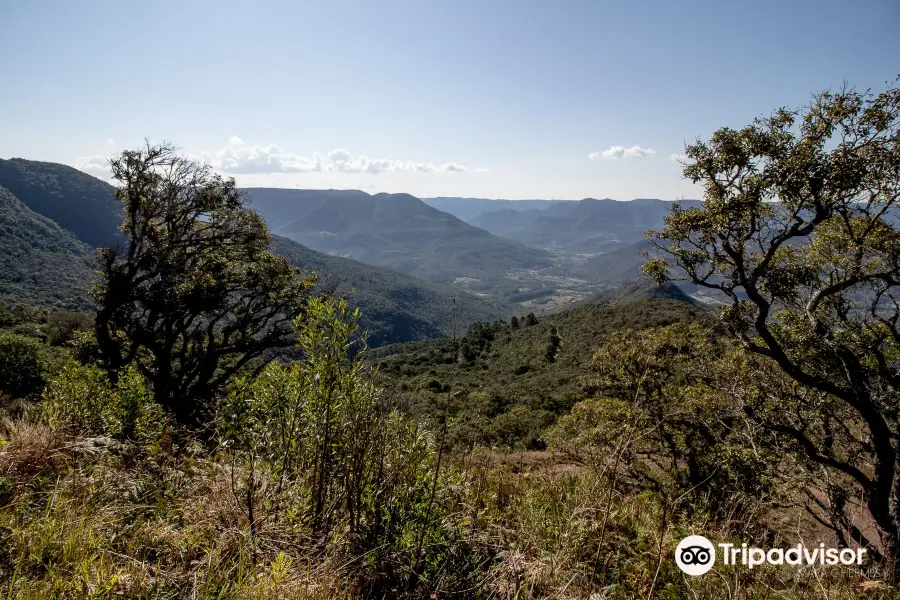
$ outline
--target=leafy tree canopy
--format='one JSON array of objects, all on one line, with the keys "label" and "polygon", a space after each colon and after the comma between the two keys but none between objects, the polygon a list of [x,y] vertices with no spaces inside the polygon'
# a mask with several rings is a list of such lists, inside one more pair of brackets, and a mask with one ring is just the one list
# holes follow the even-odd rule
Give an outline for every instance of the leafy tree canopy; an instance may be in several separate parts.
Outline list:
[{"label": "leafy tree canopy", "polygon": [[[813,512],[838,532],[874,549],[883,548],[883,561],[889,580],[900,580],[900,424],[897,410],[900,386],[900,232],[897,228],[900,193],[900,88],[895,84],[879,94],[848,89],[816,94],[809,105],[799,110],[782,109],[739,130],[724,128],[686,148],[685,176],[704,187],[705,197],[702,207],[674,207],[662,231],[650,233],[662,256],[648,261],[644,270],[660,282],[672,278],[670,267],[676,264],[693,284],[720,291],[729,302],[721,314],[729,329],[750,352],[775,364],[795,385],[764,391],[779,396],[763,412],[755,401],[747,404],[747,412],[793,443],[798,453],[833,475],[826,491],[830,498]],[[846,514],[852,497],[858,497],[876,524],[879,540],[869,539],[853,527]]]},{"label": "leafy tree canopy", "polygon": [[294,345],[293,319],[302,315],[315,282],[269,250],[269,231],[260,216],[248,208],[233,179],[225,180],[205,166],[178,155],[172,145],[147,146],[123,153],[110,162],[125,216],[121,229],[128,242],[101,251],[101,281],[94,293],[100,307],[96,319],[96,336],[103,362],[112,374],[132,362],[151,383],[155,400],[183,422],[198,418],[198,409],[239,372],[250,366],[260,369],[272,356],[271,351]]}]

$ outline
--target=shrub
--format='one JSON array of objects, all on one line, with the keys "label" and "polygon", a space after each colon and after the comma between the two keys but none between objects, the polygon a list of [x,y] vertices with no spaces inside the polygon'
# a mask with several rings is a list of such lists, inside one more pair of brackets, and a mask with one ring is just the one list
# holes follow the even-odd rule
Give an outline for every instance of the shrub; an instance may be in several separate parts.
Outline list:
[{"label": "shrub", "polygon": [[143,378],[134,367],[128,367],[120,374],[117,384],[112,384],[102,369],[96,365],[83,365],[72,360],[47,387],[43,396],[43,408],[45,417],[52,427],[70,429],[78,433],[110,436],[129,439],[152,434],[160,429],[163,417],[160,407],[154,403],[147,392]]},{"label": "shrub", "polygon": [[45,328],[48,338],[48,342],[52,345],[65,345],[70,341],[77,332],[82,332],[91,330],[93,326],[93,322],[90,316],[85,313],[65,310],[55,310],[49,314]]},{"label": "shrub", "polygon": [[24,398],[39,394],[45,383],[44,376],[45,365],[47,356],[46,349],[40,341],[19,334],[7,332],[0,332],[0,392],[15,398]]}]

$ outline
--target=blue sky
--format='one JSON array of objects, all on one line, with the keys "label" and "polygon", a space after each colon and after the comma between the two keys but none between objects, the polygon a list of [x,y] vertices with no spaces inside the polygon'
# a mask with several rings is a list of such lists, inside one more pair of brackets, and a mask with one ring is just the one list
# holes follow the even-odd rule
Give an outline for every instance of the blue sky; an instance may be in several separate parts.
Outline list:
[{"label": "blue sky", "polygon": [[506,198],[697,197],[698,191],[681,179],[679,166],[671,157],[693,140],[726,125],[738,127],[779,106],[804,104],[813,91],[848,83],[880,89],[900,71],[900,1],[884,0],[676,1],[527,0],[241,1],[159,0],[155,2],[0,0],[0,156],[64,162],[102,175],[102,158],[145,139],[169,140],[248,185],[321,188],[334,187],[417,194]]}]

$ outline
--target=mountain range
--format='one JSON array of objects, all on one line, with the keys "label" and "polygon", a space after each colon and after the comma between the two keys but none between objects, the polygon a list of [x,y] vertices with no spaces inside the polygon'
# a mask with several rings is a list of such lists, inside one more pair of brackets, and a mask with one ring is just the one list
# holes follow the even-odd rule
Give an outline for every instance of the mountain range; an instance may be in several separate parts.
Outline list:
[{"label": "mountain range", "polygon": [[[111,185],[66,165],[18,159],[0,160],[0,299],[64,308],[87,309],[91,305],[88,295],[95,269],[93,249],[116,241],[122,211]],[[284,237],[272,235],[272,249],[286,257],[294,265],[340,283],[338,291],[363,312],[362,327],[368,331],[370,345],[425,339],[441,336],[477,321],[497,319],[509,310],[503,303],[491,301],[441,283],[423,281],[395,271],[317,252]]]},{"label": "mountain range", "polygon": [[253,207],[265,218],[274,233],[287,237],[315,250],[392,268],[404,273],[435,281],[453,282],[460,278],[480,280],[500,280],[511,270],[544,268],[553,265],[550,255],[545,251],[497,236],[438,209],[409,194],[369,194],[356,190],[307,190],[264,188],[245,189]]},{"label": "mountain range", "polygon": [[[484,229],[496,235],[516,240],[535,248],[546,248],[574,253],[595,253],[604,252],[639,241],[646,230],[661,227],[673,203],[669,201],[654,199],[639,199],[628,201],[588,198],[580,201],[565,201],[555,202],[542,209],[514,210],[506,209],[481,213],[470,220],[470,224]],[[699,200],[679,201],[684,206],[699,206]]]},{"label": "mountain range", "polygon": [[544,209],[554,204],[565,202],[572,202],[572,200],[557,200],[537,199],[515,200],[475,198],[453,197],[438,197],[434,198],[422,198],[423,202],[434,208],[453,215],[462,220],[468,222],[483,213],[505,210],[523,211]]},{"label": "mountain range", "polygon": [[[338,290],[362,310],[372,345],[435,338],[475,322],[500,318],[523,310],[545,312],[564,308],[613,286],[621,286],[639,277],[645,230],[661,227],[672,203],[660,200],[496,200],[442,197],[423,200],[407,194],[371,194],[356,190],[316,190],[244,188],[251,207],[260,213],[272,229],[272,248],[296,265],[339,284]],[[0,160],[0,186],[5,187],[0,205],[0,246],[5,249],[0,277],[0,296],[70,308],[87,307],[92,274],[93,249],[120,239],[121,208],[113,186],[69,166],[18,159]]]}]

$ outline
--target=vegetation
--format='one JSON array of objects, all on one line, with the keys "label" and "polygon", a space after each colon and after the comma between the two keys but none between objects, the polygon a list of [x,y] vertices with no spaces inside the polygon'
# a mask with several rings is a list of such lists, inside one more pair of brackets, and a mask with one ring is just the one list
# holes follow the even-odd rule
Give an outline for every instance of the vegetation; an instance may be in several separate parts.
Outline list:
[{"label": "vegetation", "polygon": [[[450,338],[368,349],[357,310],[269,251],[268,230],[233,185],[161,145],[125,153],[112,163],[120,184],[127,247],[104,252],[96,317],[19,305],[0,305],[0,594],[9,598],[661,598],[881,599],[897,597],[897,412],[897,232],[892,208],[898,198],[900,91],[875,96],[848,91],[817,96],[796,128],[788,110],[738,132],[723,130],[689,148],[686,174],[708,183],[702,206],[675,208],[654,240],[679,271],[657,256],[645,268],[660,281],[680,272],[729,299],[717,314],[680,299],[673,287],[634,289],[553,315],[528,314],[463,327],[450,306]],[[865,545],[872,560],[857,566],[764,565],[751,569],[718,564],[704,577],[687,577],[674,565],[674,547],[689,534],[762,547]]]},{"label": "vegetation", "polygon": [[121,184],[118,193],[125,216],[122,228],[128,246],[102,249],[100,256],[100,282],[94,293],[98,304],[95,332],[102,363],[113,378],[123,368],[133,364],[152,384],[153,399],[182,423],[199,419],[201,409],[236,376],[247,370],[257,374],[277,350],[293,346],[293,319],[303,314],[316,279],[303,276],[283,258],[268,252],[269,231],[259,216],[246,208],[243,196],[236,190],[233,179],[225,181],[206,166],[177,155],[171,146],[148,146],[144,149],[125,152],[111,161],[113,176]]},{"label": "vegetation", "polygon": [[[704,185],[707,195],[702,207],[674,208],[663,231],[653,234],[659,248],[683,270],[691,283],[718,291],[729,300],[721,316],[748,354],[759,397],[747,397],[743,412],[767,430],[780,434],[777,447],[808,463],[807,509],[818,521],[829,526],[841,541],[860,543],[882,563],[888,581],[900,581],[900,428],[897,409],[900,380],[896,358],[900,349],[900,304],[900,232],[896,229],[900,185],[900,88],[894,87],[876,95],[847,89],[815,95],[811,105],[800,111],[783,109],[741,130],[720,129],[707,141],[688,146],[685,176]],[[852,515],[862,505],[875,525],[876,540],[859,528]],[[649,261],[645,270],[661,281],[669,277],[666,257]],[[767,375],[774,367],[787,377],[791,384]]]},{"label": "vegetation", "polygon": [[[446,417],[449,443],[461,449],[481,444],[509,449],[544,449],[543,433],[558,417],[593,391],[585,376],[591,356],[604,339],[615,331],[627,328],[641,329],[706,318],[703,310],[687,303],[668,300],[637,300],[632,302],[604,306],[592,304],[536,319],[534,315],[516,320],[517,326],[500,322],[478,324],[456,340],[440,340],[382,347],[369,352],[370,359],[379,366],[382,385],[396,394],[408,411],[419,419],[438,424]],[[554,347],[553,361],[548,360],[548,348]]]}]

